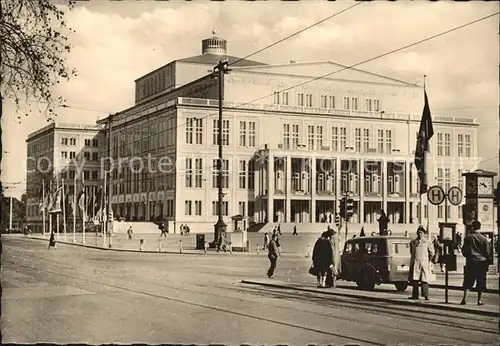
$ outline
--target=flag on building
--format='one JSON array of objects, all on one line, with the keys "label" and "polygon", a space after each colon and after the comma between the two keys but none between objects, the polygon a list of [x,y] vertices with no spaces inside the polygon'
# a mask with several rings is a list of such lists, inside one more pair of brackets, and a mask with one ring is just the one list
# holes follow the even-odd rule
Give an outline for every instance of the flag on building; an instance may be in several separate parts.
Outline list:
[{"label": "flag on building", "polygon": [[101,211],[102,205],[101,201],[102,195],[102,187],[99,187],[99,188],[95,196],[94,207],[94,215],[97,216],[98,216],[100,211]]},{"label": "flag on building", "polygon": [[430,152],[430,139],[432,138],[434,133],[431,115],[428,99],[425,88],[424,93],[425,102],[419,129],[416,146],[414,163],[418,172],[419,184],[419,193],[423,194],[427,192],[428,188],[427,174],[428,170],[428,156]]}]

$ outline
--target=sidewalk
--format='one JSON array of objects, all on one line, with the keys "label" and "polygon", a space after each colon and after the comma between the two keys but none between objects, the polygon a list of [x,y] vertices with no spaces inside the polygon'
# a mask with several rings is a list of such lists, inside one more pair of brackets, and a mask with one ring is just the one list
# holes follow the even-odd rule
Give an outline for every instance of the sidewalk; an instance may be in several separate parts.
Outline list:
[{"label": "sidewalk", "polygon": [[445,304],[444,290],[440,289],[431,289],[430,294],[431,301],[419,300],[409,300],[408,297],[411,291],[403,292],[397,292],[363,291],[339,283],[337,287],[329,289],[321,288],[316,288],[313,283],[306,284],[286,282],[273,279],[266,280],[242,280],[241,283],[248,285],[268,287],[279,289],[285,289],[303,292],[318,293],[326,295],[337,296],[390,303],[394,304],[414,306],[435,309],[469,313],[493,317],[500,317],[499,306],[499,298],[498,294],[483,294],[483,301],[485,305],[479,307],[476,303],[477,296],[473,292],[469,296],[467,305],[460,305],[461,297],[461,292],[454,291],[450,291],[449,296],[449,303]]}]

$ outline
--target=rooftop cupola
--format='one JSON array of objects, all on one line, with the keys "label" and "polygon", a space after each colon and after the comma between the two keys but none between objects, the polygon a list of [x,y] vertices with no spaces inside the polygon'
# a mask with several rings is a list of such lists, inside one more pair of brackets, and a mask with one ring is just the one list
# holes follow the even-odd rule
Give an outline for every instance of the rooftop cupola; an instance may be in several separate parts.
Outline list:
[{"label": "rooftop cupola", "polygon": [[202,41],[202,54],[204,54],[226,55],[226,53],[227,41],[223,39],[216,36],[216,32],[215,29],[212,33],[213,35],[211,38],[207,38],[203,40]]}]

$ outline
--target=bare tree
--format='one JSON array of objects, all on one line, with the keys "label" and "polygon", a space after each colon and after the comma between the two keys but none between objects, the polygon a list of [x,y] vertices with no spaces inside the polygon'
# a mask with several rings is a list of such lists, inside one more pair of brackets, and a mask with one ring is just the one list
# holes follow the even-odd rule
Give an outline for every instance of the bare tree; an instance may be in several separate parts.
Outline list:
[{"label": "bare tree", "polygon": [[[64,8],[70,9],[75,5],[71,0],[64,5],[62,0],[58,6],[53,0],[0,0],[0,107],[3,111],[4,98],[11,98],[15,102],[18,120],[21,121],[23,115],[28,116],[39,103],[44,105],[41,110],[46,116],[48,120],[57,115],[56,108],[65,106],[65,100],[61,97],[56,97],[53,93],[53,88],[63,80],[67,80],[72,76],[76,75],[76,70],[68,68],[66,64],[66,57],[71,49],[67,36],[75,31],[66,26]],[[3,114],[0,109],[0,120]]]}]

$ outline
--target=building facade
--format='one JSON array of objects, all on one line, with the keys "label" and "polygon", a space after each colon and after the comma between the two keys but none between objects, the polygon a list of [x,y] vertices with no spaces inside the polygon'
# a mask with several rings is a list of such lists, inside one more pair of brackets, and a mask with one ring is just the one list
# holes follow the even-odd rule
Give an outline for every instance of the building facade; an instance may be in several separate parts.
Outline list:
[{"label": "building facade", "polygon": [[[417,176],[413,163],[416,138],[423,107],[423,88],[397,80],[330,62],[297,63],[269,65],[226,55],[226,41],[215,36],[202,42],[202,55],[175,61],[136,80],[136,102],[134,106],[100,121],[110,138],[112,164],[111,181],[111,198],[114,215],[130,220],[168,220],[175,225],[189,224],[193,232],[210,232],[217,219],[218,208],[216,171],[218,135],[221,130],[223,145],[223,177],[224,199],[222,212],[229,225],[231,216],[242,215],[251,223],[317,223],[329,221],[337,206],[337,201],[346,193],[351,193],[355,201],[355,212],[351,222],[373,228],[380,211],[385,210],[392,224],[405,224],[421,222],[434,224],[445,219],[444,206],[429,206],[424,195],[421,221]],[[475,119],[433,116],[435,134],[431,142],[429,182],[447,188],[454,186],[463,187],[462,172],[476,169],[479,161],[477,150],[477,124]],[[218,81],[208,73],[221,59],[228,59],[232,72],[225,77],[223,122],[218,123]],[[460,222],[460,208],[448,206],[447,219]]]},{"label": "building facade", "polygon": [[[101,184],[101,168],[100,161],[103,154],[102,149],[106,139],[100,125],[93,125],[89,126],[74,124],[52,123],[28,135],[27,141],[27,175],[26,179],[27,191],[26,222],[32,225],[33,231],[42,232],[43,222],[43,213],[41,207],[43,195],[42,191],[45,187],[45,196],[55,191],[56,187],[64,184],[65,195],[69,196],[66,205],[71,205],[72,197],[80,191],[83,187],[90,201],[97,196],[97,192]],[[77,218],[81,221],[82,213],[78,207]],[[46,233],[48,230],[48,214],[46,214]],[[82,222],[77,222],[80,230]],[[72,219],[72,212],[67,216]]]}]

